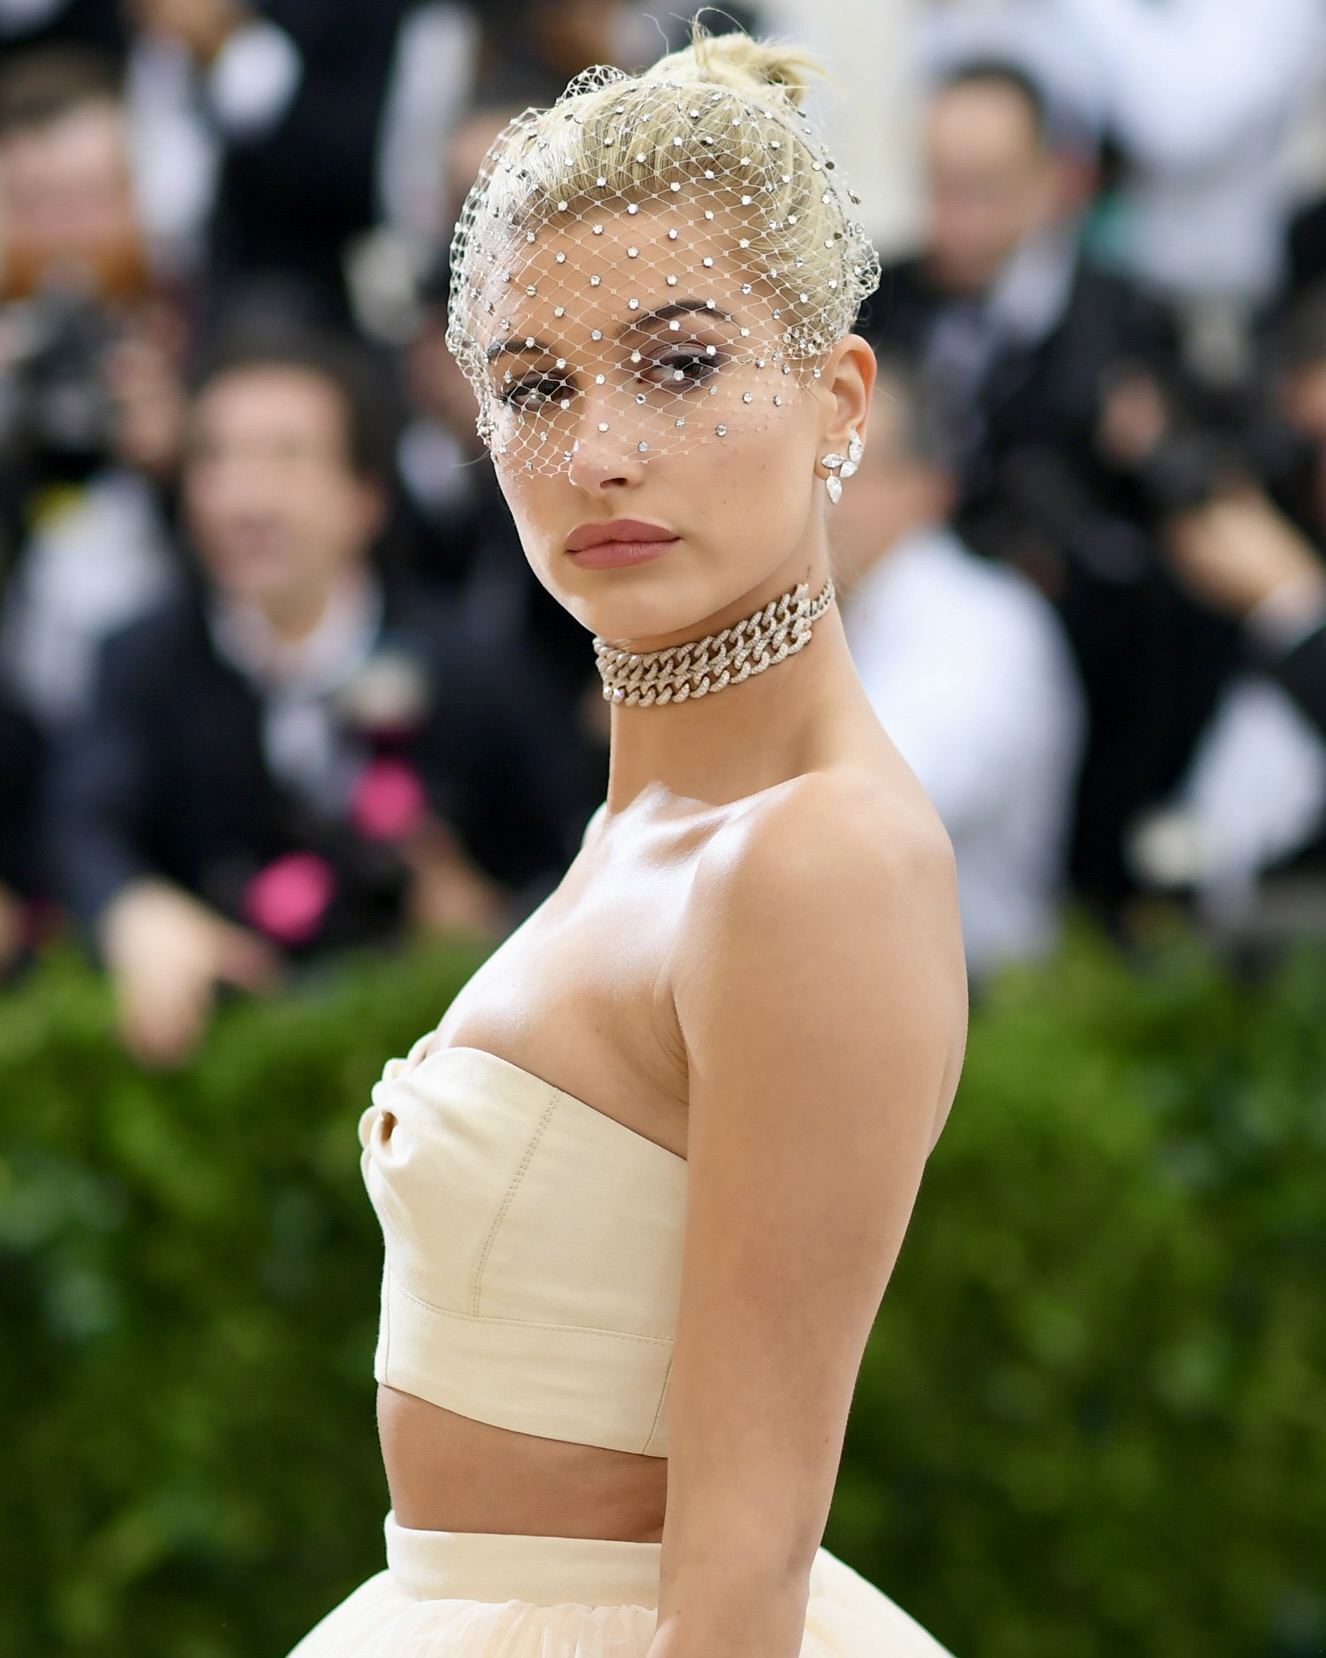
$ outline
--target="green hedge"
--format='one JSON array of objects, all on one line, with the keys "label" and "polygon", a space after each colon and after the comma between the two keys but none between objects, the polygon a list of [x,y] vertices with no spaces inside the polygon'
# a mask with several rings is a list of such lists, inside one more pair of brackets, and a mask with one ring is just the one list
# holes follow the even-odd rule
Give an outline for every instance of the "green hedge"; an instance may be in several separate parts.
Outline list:
[{"label": "green hedge", "polygon": [[965,1658],[1301,1658],[1326,1651],[1326,960],[1306,956],[1258,987],[1238,983],[1190,944],[1176,944],[1133,975],[1103,946],[1079,939],[1054,968],[1008,981],[975,1019],[962,1088],[867,1356],[830,1541],[872,1570]]},{"label": "green hedge", "polygon": [[[966,1078],[872,1344],[852,1424],[829,1542],[969,1658],[1300,1658],[1326,1652],[1326,1005],[1321,958],[1303,958],[1260,986],[1239,985],[1190,944],[1177,943],[1132,974],[1100,943],[1079,937],[1053,969],[1007,980],[976,1015]],[[280,1005],[228,1007],[196,1066],[176,1076],[144,1076],[115,1053],[103,989],[73,959],[54,959],[0,1004],[0,1658],[277,1658],[322,1611],[378,1563],[384,1493],[373,1430],[370,1374],[380,1243],[359,1183],[355,1121],[382,1062],[435,1020],[474,960],[455,950],[360,965]]]}]

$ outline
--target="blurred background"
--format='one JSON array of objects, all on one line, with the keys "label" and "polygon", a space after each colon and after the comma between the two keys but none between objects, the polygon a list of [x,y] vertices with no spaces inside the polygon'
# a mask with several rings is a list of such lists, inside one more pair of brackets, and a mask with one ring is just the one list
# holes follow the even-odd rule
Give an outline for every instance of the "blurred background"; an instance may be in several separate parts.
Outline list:
[{"label": "blurred background", "polygon": [[[606,780],[606,725],[588,641],[529,576],[444,339],[450,225],[496,131],[593,62],[638,67],[687,38],[689,14],[641,0],[0,0],[0,1402],[0,1655],[275,1656],[378,1560],[384,1495],[372,1429],[370,1364],[379,1247],[358,1185],[354,1121],[381,1062],[437,1019],[465,973],[559,880]],[[802,41],[831,71],[813,96],[887,267],[860,320],[882,369],[868,452],[832,521],[848,636],[869,695],[953,836],[976,1013],[968,1075],[868,1357],[829,1540],[966,1657],[1300,1658],[1326,1652],[1326,234],[1326,3],[1314,0],[735,0],[702,21]]]}]

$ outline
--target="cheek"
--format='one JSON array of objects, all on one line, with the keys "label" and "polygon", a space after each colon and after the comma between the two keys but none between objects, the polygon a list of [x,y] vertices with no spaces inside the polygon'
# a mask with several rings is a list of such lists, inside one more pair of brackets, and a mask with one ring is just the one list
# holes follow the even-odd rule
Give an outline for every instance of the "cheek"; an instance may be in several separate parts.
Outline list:
[{"label": "cheek", "polygon": [[184,502],[185,516],[194,533],[203,537],[224,532],[229,525],[242,515],[242,496],[224,477],[209,473],[191,479],[186,487]]},{"label": "cheek", "polygon": [[541,535],[546,536],[553,521],[550,484],[564,481],[509,470],[499,463],[495,463],[495,471],[501,492],[528,553],[532,552]]},{"label": "cheek", "polygon": [[685,487],[701,505],[705,521],[723,520],[728,526],[750,521],[752,526],[761,525],[777,511],[769,497],[784,495],[787,482],[777,454],[768,443],[756,437],[735,439],[698,448],[690,458]]},{"label": "cheek", "polygon": [[[677,525],[696,546],[725,561],[761,563],[800,540],[816,498],[812,447],[807,436],[790,426],[762,426],[721,439],[710,438],[642,465],[632,488],[613,503],[614,510]],[[556,476],[505,469],[499,462],[495,473],[531,567],[544,582],[555,570],[565,535],[587,517],[598,515],[564,473]]]},{"label": "cheek", "polygon": [[707,445],[668,467],[669,486],[698,543],[712,558],[715,569],[722,569],[742,585],[757,585],[803,540],[816,500],[813,464],[802,444],[771,441],[767,430],[733,438],[721,445]]},{"label": "cheek", "polygon": [[282,517],[306,530],[311,538],[333,547],[362,542],[371,532],[370,520],[362,494],[338,475],[302,480],[299,488],[285,495]]},{"label": "cheek", "polygon": [[566,477],[507,471],[497,463],[495,470],[500,489],[517,531],[523,552],[535,575],[546,585],[565,536],[590,513],[578,509],[574,493]]}]

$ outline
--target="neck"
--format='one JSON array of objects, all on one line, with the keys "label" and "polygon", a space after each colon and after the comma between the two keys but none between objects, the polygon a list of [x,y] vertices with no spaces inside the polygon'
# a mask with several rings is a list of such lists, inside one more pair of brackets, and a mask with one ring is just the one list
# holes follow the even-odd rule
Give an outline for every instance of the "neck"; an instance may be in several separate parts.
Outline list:
[{"label": "neck", "polygon": [[297,644],[309,636],[323,619],[330,597],[329,591],[293,596],[284,596],[279,600],[265,599],[260,601],[259,608],[275,639],[282,645]]},{"label": "neck", "polygon": [[[774,786],[824,763],[840,732],[842,711],[863,698],[849,655],[837,610],[832,608],[814,626],[810,641],[799,653],[740,683],[694,701],[647,706],[611,706],[611,755],[607,805],[610,814],[626,808],[650,786],[660,786],[673,795],[719,806]],[[815,559],[809,573],[775,581],[687,633],[690,640],[717,631],[751,614],[805,578],[814,597],[827,581],[827,559]]]},{"label": "neck", "polygon": [[856,546],[842,549],[838,562],[836,580],[841,604],[850,604],[861,587],[879,567],[888,563],[898,551],[921,538],[941,533],[946,526],[943,517],[930,513],[923,513],[901,525],[886,542],[880,543],[872,538],[868,543],[861,537]]}]

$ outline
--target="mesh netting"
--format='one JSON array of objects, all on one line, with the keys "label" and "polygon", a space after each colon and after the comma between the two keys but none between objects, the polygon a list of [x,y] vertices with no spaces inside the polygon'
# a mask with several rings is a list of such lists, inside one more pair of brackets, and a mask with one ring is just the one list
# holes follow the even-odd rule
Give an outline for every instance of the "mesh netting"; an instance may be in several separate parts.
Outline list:
[{"label": "mesh netting", "polygon": [[858,200],[836,179],[833,161],[785,87],[705,72],[703,58],[687,52],[636,78],[601,67],[578,76],[551,109],[526,111],[504,129],[463,209],[453,238],[453,283],[448,343],[479,398],[479,430],[500,467],[557,474],[589,445],[635,464],[772,421],[819,375],[823,354],[850,330],[861,302],[879,281],[878,259],[854,213]]}]

